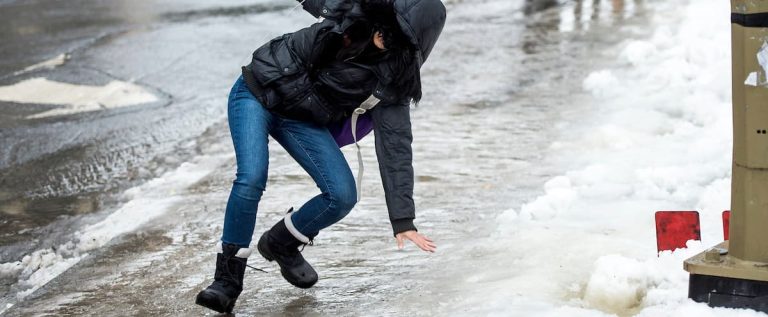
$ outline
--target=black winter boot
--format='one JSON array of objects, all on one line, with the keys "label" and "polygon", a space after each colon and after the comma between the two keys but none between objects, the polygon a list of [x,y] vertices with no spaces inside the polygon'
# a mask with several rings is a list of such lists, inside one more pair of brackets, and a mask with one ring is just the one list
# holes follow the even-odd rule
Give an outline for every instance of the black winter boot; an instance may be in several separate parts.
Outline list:
[{"label": "black winter boot", "polygon": [[[262,235],[257,245],[257,249],[262,256],[269,261],[275,261],[280,265],[282,275],[288,282],[297,287],[302,288],[310,288],[317,282],[318,276],[316,272],[308,262],[303,257],[298,249],[301,245],[311,244],[312,241],[306,237],[298,233],[306,242],[299,241],[289,230],[286,226],[285,218],[276,224]],[[290,219],[290,213],[286,219]]]},{"label": "black winter boot", "polygon": [[220,252],[217,256],[216,269],[213,283],[197,295],[196,304],[200,305],[221,313],[231,313],[238,297],[242,291],[243,287],[244,272],[246,267],[247,259],[251,252],[249,248],[240,248],[232,244],[221,244]]}]

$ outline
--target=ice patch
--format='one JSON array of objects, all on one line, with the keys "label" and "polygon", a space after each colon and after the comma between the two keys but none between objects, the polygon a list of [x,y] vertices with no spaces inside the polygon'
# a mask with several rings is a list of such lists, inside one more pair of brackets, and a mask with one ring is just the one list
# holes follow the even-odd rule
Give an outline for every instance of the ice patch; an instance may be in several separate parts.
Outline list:
[{"label": "ice patch", "polygon": [[98,86],[78,85],[53,81],[43,78],[33,78],[8,86],[0,86],[0,101],[30,104],[63,105],[63,107],[28,116],[28,119],[41,118],[102,110],[122,107],[158,101],[157,97],[140,86],[131,83],[119,81],[112,81],[104,86]]},{"label": "ice patch", "polygon": [[[55,248],[39,250],[25,256],[19,261],[0,264],[0,277],[18,277],[16,300],[21,300],[41,287],[86,257],[89,252],[104,246],[116,237],[136,230],[156,218],[170,211],[174,205],[183,199],[182,193],[189,187],[198,182],[212,171],[223,161],[231,157],[232,153],[197,157],[193,162],[183,163],[176,169],[146,183],[128,190],[124,195],[128,202],[101,221],[76,232],[72,240]],[[1,315],[4,309],[0,309]]]}]

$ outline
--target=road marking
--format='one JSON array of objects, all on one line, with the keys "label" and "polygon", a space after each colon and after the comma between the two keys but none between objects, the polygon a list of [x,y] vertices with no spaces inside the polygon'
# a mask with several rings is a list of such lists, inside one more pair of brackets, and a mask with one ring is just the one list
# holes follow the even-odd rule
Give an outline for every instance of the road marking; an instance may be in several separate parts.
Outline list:
[{"label": "road marking", "polygon": [[129,106],[157,101],[158,97],[140,86],[131,83],[119,81],[112,81],[104,86],[93,86],[64,83],[49,80],[45,78],[33,78],[8,86],[0,86],[0,101],[29,104],[61,105],[62,107],[25,117],[29,119],[33,119],[81,113]]},{"label": "road marking", "polygon": [[22,70],[18,71],[13,74],[14,76],[40,69],[52,69],[58,66],[65,64],[69,59],[69,54],[63,53],[51,59],[29,66]]}]

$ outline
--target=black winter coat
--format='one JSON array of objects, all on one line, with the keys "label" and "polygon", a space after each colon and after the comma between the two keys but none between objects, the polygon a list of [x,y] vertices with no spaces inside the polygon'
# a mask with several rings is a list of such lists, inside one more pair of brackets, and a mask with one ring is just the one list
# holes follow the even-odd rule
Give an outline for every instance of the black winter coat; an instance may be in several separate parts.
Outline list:
[{"label": "black winter coat", "polygon": [[[349,69],[344,70],[345,78],[336,80],[318,80],[316,65],[319,56],[334,36],[339,37],[354,20],[364,18],[358,0],[305,0],[302,7],[315,17],[325,17],[323,21],[297,31],[276,38],[254,51],[251,63],[243,68],[243,74],[248,87],[267,109],[280,115],[295,119],[314,122],[322,125],[341,120],[372,94],[383,101],[372,110],[376,140],[376,150],[391,223],[395,234],[414,229],[415,208],[413,198],[414,177],[412,163],[412,135],[409,111],[410,101],[390,85],[396,75],[394,68],[387,60],[372,64],[358,64],[351,61]],[[440,0],[395,0],[393,6],[402,30],[417,48],[417,58],[420,65],[425,61],[441,33],[446,17],[445,8]],[[352,80],[370,89],[360,89],[350,92],[335,84],[343,85],[344,80]],[[338,92],[343,91],[348,102],[341,103],[328,100],[328,91]]]}]

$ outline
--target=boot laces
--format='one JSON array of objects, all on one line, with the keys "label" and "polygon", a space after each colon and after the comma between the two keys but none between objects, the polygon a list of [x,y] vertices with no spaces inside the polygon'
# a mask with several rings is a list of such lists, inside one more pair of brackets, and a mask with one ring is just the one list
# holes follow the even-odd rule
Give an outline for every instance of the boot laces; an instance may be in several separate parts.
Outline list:
[{"label": "boot laces", "polygon": [[229,263],[229,261],[233,258],[237,259],[236,257],[232,256],[222,256],[221,261],[223,262],[222,265],[224,268],[223,276],[224,275],[222,280],[226,283],[231,283],[239,287],[242,287],[241,283],[237,280],[230,270]]},{"label": "boot laces", "polygon": [[309,243],[305,244],[302,244],[301,249],[297,250],[300,252],[304,252],[303,251],[306,245],[313,246],[314,244],[314,240],[312,239],[310,239]]},{"label": "boot laces", "polygon": [[242,284],[235,277],[230,270],[228,262],[233,259],[237,261],[254,270],[259,271],[265,273],[270,273],[262,269],[257,268],[248,264],[244,259],[239,258],[235,256],[225,256],[221,258],[224,263],[223,267],[225,268],[224,272],[225,277],[228,277],[224,281],[228,283],[232,283],[238,286],[238,287],[242,287]]},{"label": "boot laces", "polygon": [[265,273],[270,273],[265,270],[258,268],[257,268],[246,263],[245,265],[250,268],[254,270],[259,271]]},{"label": "boot laces", "polygon": [[[247,267],[251,268],[251,269],[265,273],[270,273],[264,270],[250,265],[243,259],[239,258],[235,256],[233,256],[229,258],[226,260],[233,259],[243,264]],[[232,275],[230,271],[228,266],[226,266],[226,270],[227,274]]]}]

